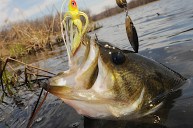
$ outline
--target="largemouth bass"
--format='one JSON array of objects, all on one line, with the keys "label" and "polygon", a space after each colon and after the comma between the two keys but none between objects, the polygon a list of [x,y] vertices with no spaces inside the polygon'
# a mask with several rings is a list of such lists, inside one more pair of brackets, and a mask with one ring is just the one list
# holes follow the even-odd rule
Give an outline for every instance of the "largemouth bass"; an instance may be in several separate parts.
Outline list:
[{"label": "largemouth bass", "polygon": [[49,84],[46,88],[47,91],[63,100],[67,104],[71,106],[80,114],[89,117],[93,118],[106,119],[113,119],[128,120],[138,118],[150,114],[154,112],[160,108],[164,102],[164,98],[174,89],[179,87],[186,79],[179,74],[163,65],[153,60],[147,58],[131,51],[122,50],[114,46],[107,42],[104,42],[92,39],[88,39],[77,48],[75,53],[71,59],[71,64],[68,70],[58,74],[58,75],[51,79]]}]

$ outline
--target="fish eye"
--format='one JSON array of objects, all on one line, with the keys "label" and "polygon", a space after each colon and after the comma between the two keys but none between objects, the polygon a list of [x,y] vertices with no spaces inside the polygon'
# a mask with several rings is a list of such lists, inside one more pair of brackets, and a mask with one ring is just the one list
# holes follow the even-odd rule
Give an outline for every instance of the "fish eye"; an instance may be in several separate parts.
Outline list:
[{"label": "fish eye", "polygon": [[121,52],[115,52],[111,54],[112,60],[113,63],[117,65],[119,65],[123,64],[126,60],[126,59],[125,55]]}]

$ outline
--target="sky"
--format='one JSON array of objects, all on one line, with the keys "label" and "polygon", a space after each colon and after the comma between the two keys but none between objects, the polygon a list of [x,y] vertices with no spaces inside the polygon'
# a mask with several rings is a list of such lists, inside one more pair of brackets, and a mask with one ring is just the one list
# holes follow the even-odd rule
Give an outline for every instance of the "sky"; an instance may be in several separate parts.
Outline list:
[{"label": "sky", "polygon": [[[55,10],[60,10],[62,3],[63,0],[0,0],[0,27],[2,27],[4,25],[14,22],[27,19],[32,19],[40,17],[47,14],[53,14],[57,11]],[[107,7],[116,6],[116,0],[76,0],[78,5],[80,9],[89,9],[91,12],[91,14],[96,14],[104,10],[106,6]],[[68,1],[66,4],[67,5]]]}]

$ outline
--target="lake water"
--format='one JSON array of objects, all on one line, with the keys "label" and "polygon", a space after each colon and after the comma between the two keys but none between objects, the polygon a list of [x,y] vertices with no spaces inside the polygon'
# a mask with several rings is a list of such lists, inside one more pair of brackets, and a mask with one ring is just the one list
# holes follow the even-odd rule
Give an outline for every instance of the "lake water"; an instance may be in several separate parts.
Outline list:
[{"label": "lake water", "polygon": [[[51,95],[49,95],[41,110],[36,117],[33,127],[36,128],[44,127],[49,128],[183,128],[193,128],[193,54],[193,0],[161,0],[156,2],[130,10],[129,13],[133,21],[138,33],[140,46],[139,50],[139,54],[146,56],[164,64],[170,68],[180,73],[188,79],[185,84],[168,99],[168,105],[161,110],[151,116],[147,121],[143,122],[135,121],[137,122],[101,120],[97,120],[85,118],[77,114],[72,108],[65,105],[62,101]],[[126,35],[124,22],[126,14],[122,13],[99,21],[99,23],[104,27],[90,34],[92,35],[97,34],[98,38],[114,44],[118,47],[124,49],[131,49],[131,48]],[[26,107],[9,107],[0,105],[0,127],[4,128],[8,127],[19,128],[25,127],[34,105],[34,101],[36,101],[38,92],[30,93],[32,92],[26,92],[31,98],[25,101]],[[61,53],[60,55],[38,62],[41,67],[45,67],[52,72],[57,73],[67,69],[67,62],[66,53]],[[175,98],[175,100],[170,100]]]}]

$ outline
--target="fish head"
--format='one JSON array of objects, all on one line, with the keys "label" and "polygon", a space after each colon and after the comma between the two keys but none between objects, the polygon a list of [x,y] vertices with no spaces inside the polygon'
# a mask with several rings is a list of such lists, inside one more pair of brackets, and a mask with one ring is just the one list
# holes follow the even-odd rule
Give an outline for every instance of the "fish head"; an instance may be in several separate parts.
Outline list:
[{"label": "fish head", "polygon": [[[138,55],[130,51],[124,51],[106,42],[92,41],[83,47],[87,47],[87,54],[85,58],[79,64],[79,65],[64,72],[59,74],[50,80],[50,83],[46,90],[63,100],[66,103],[71,106],[80,114],[90,117],[94,118],[117,119],[130,119],[142,117],[155,111],[162,105],[162,102],[155,102],[155,105],[153,102],[156,97],[166,92],[172,88],[177,84],[179,84],[182,80],[178,75],[169,70],[163,66],[153,61]],[[74,55],[75,60],[79,60],[76,58]],[[81,49],[77,50],[81,52]]]}]

